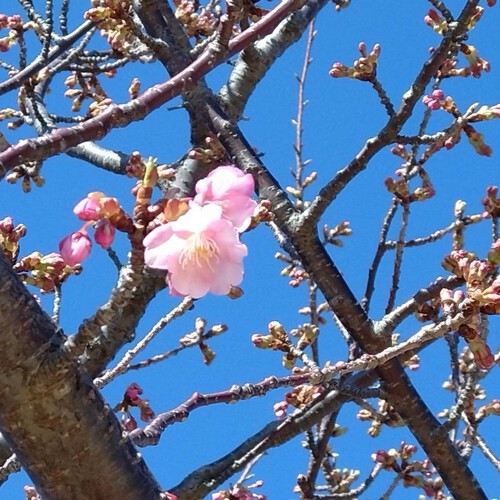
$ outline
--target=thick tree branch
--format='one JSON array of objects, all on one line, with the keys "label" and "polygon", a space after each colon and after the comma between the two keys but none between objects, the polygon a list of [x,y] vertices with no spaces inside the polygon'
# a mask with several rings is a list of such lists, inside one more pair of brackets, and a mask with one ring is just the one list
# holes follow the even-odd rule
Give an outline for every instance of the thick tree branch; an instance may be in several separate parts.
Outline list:
[{"label": "thick tree branch", "polygon": [[[101,498],[116,498],[131,499],[160,497],[160,488],[130,442],[122,439],[122,430],[113,413],[92,384],[88,376],[76,363],[57,373],[45,367],[48,358],[59,349],[62,341],[50,319],[40,308],[34,299],[12,270],[2,253],[0,260],[0,333],[2,340],[0,355],[0,368],[2,379],[0,390],[0,427],[5,438],[43,496],[54,500]],[[78,462],[79,472],[75,475],[74,462]]]},{"label": "thick tree branch", "polygon": [[[328,302],[331,309],[363,350],[370,354],[375,354],[388,346],[389,336],[377,337],[372,323],[355,298],[344,279],[319,240],[314,226],[305,225],[284,192],[280,189],[278,184],[254,153],[236,125],[227,120],[220,109],[209,107],[207,113],[215,132],[232,158],[247,171],[258,172],[259,193],[261,197],[270,200],[275,217],[275,222],[288,237],[300,256],[304,268],[316,283]],[[398,361],[393,359],[377,369],[389,395],[391,403],[404,419],[410,429],[422,446],[454,496],[459,499],[486,498],[479,484],[446,434],[440,431],[440,425],[419,396]]]}]

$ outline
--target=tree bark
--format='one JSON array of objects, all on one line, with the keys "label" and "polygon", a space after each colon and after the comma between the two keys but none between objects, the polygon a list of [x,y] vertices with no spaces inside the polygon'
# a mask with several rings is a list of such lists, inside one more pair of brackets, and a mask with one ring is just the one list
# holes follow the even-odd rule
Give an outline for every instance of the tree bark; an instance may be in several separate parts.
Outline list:
[{"label": "tree bark", "polygon": [[0,339],[2,346],[0,353],[0,428],[6,440],[45,499],[63,500],[124,499],[136,500],[160,498],[160,488],[142,459],[128,439],[123,437],[121,428],[113,412],[93,385],[87,373],[75,362],[68,365],[59,362],[58,350],[65,336],[56,328],[12,270],[6,258],[0,252]]}]

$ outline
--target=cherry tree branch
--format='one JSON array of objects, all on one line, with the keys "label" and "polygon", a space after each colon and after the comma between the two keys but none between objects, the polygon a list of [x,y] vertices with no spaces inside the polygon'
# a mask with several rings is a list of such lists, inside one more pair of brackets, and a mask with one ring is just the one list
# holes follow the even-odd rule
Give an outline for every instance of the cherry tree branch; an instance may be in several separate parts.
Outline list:
[{"label": "cherry tree branch", "polygon": [[[371,355],[387,347],[388,338],[375,335],[373,325],[360,306],[342,276],[317,238],[315,227],[317,219],[329,203],[322,203],[305,217],[299,215],[277,182],[254,153],[236,125],[228,120],[218,108],[208,106],[207,115],[223,145],[237,163],[246,170],[257,174],[260,196],[270,200],[277,224],[288,237],[300,256],[305,270],[310,274],[327,300],[331,308],[363,350]],[[398,361],[392,360],[377,369],[390,398],[390,402],[402,416],[438,470],[452,493],[459,498],[465,490],[473,498],[485,498],[484,492],[445,433],[439,431],[440,425],[419,396]],[[400,120],[405,121],[409,116],[417,99],[415,95],[422,90],[454,45],[466,32],[469,19],[474,13],[477,1],[467,3],[457,23],[449,36],[444,38],[442,44],[435,52],[440,57],[432,57],[412,86],[413,92],[405,94],[404,102],[410,103],[396,113],[396,130]],[[386,127],[375,141],[369,141],[367,147],[382,140],[389,132]]]},{"label": "cherry tree branch", "polygon": [[0,486],[8,478],[10,474],[20,471],[22,468],[21,464],[17,458],[16,454],[12,454],[3,464],[0,468]]},{"label": "cherry tree branch", "polygon": [[329,4],[328,0],[308,0],[304,5],[281,23],[274,32],[250,45],[240,53],[226,84],[219,91],[218,98],[222,107],[231,119],[239,120],[248,101],[255,88],[278,58],[284,53],[287,48],[298,41],[302,36],[307,27],[322,8]]},{"label": "cherry tree branch", "polygon": [[[0,354],[0,369],[2,380],[0,391],[0,424],[5,439],[37,486],[41,495],[52,499],[109,497],[116,498],[160,498],[161,490],[140,456],[129,441],[123,440],[121,427],[101,396],[78,365],[74,363],[59,371],[45,370],[45,364],[52,354],[60,348],[62,341],[51,320],[42,310],[14,272],[4,255],[0,253],[0,335],[2,343]],[[75,474],[73,468],[77,456],[80,474]]]},{"label": "cherry tree branch", "polygon": [[129,433],[129,437],[136,446],[148,446],[157,444],[164,430],[169,426],[177,422],[184,422],[195,409],[205,406],[222,403],[228,404],[258,396],[263,396],[268,392],[275,389],[283,387],[294,387],[309,380],[309,375],[293,375],[279,378],[272,376],[267,378],[261,382],[254,384],[246,384],[242,386],[233,386],[229,390],[206,394],[195,393],[184,403],[173,410],[157,415],[149,425],[144,429],[135,429]]},{"label": "cherry tree branch", "polygon": [[312,202],[304,216],[312,221],[317,223],[326,209],[351,180],[367,167],[370,160],[381,150],[392,143],[404,125],[412,115],[415,106],[422,96],[428,84],[450,52],[462,39],[467,32],[469,20],[477,7],[478,0],[467,1],[457,22],[453,24],[444,36],[440,44],[432,54],[428,61],[424,65],[408,91],[404,95],[398,111],[390,117],[387,123],[376,136],[368,140],[353,160],[345,167],[337,173],[335,177],[324,186],[318,195]]},{"label": "cherry tree branch", "polygon": [[227,52],[217,52],[210,46],[192,64],[166,82],[156,85],[147,90],[139,97],[121,105],[111,105],[100,114],[80,124],[70,127],[57,129],[50,133],[38,138],[23,140],[0,153],[0,181],[9,170],[15,166],[30,161],[41,161],[49,157],[63,152],[83,142],[104,138],[112,129],[124,127],[135,121],[144,119],[150,113],[192,86],[214,68],[258,38],[269,33],[291,12],[300,6],[301,0],[285,0],[263,18],[242,33],[231,40]]},{"label": "cherry tree branch", "polygon": [[[302,433],[328,415],[338,411],[345,402],[349,400],[350,396],[335,390],[326,391],[305,408],[295,413],[282,422],[272,422],[266,425],[258,432],[219,460],[198,469],[189,474],[181,483],[169,490],[173,493],[188,498],[201,498],[244,468],[247,463],[267,450],[281,445]],[[351,387],[366,386],[374,382],[376,378],[373,372],[365,372],[351,376],[348,376],[346,380]]]},{"label": "cherry tree branch", "polygon": [[30,78],[68,50],[76,41],[96,26],[92,21],[86,21],[67,36],[61,38],[56,42],[56,46],[49,51],[46,57],[39,56],[30,64],[7,80],[0,83],[0,96],[14,89],[19,87]]},{"label": "cherry tree branch", "polygon": [[175,319],[183,315],[188,310],[193,307],[193,300],[189,297],[187,297],[171,311],[157,322],[146,336],[124,355],[118,364],[113,368],[104,372],[101,376],[94,380],[96,387],[100,388],[112,381],[115,378],[129,369],[131,361],[154,339],[156,335],[160,333],[165,327]]}]

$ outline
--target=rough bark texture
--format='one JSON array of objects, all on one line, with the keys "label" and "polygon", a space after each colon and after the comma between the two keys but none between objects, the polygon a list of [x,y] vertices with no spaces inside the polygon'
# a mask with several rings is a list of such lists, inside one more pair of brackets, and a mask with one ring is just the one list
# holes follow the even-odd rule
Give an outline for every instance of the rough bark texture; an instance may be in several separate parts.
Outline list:
[{"label": "rough bark texture", "polygon": [[114,498],[135,500],[159,498],[160,489],[142,459],[128,439],[122,437],[121,428],[112,411],[95,388],[88,376],[76,363],[61,367],[57,361],[59,344],[62,336],[13,272],[9,263],[1,253],[0,258],[0,336],[1,340],[0,361],[2,380],[0,388],[0,426],[6,439],[44,498],[57,500]]}]

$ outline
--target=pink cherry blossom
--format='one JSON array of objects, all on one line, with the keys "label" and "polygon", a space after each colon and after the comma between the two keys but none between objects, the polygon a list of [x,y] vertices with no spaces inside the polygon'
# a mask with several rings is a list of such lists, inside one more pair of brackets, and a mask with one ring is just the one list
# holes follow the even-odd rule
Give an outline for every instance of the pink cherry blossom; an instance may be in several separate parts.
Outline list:
[{"label": "pink cherry blossom", "polygon": [[72,233],[61,240],[59,244],[59,250],[62,257],[68,266],[74,266],[82,262],[90,253],[92,244],[90,239],[85,232],[81,231]]},{"label": "pink cherry blossom", "polygon": [[87,197],[82,200],[74,207],[73,211],[78,218],[85,221],[98,220],[100,217],[99,213],[101,209],[100,205],[95,199],[90,197]]},{"label": "pink cherry blossom", "polygon": [[102,248],[107,249],[110,247],[113,242],[116,232],[115,228],[108,219],[101,219],[96,223],[94,227],[95,229],[94,238],[97,244],[99,244]]},{"label": "pink cherry blossom", "polygon": [[188,212],[176,220],[156,228],[144,238],[145,254],[145,262],[149,267],[168,270],[167,280],[171,293],[199,298],[210,292],[219,295],[227,294],[232,286],[240,284],[243,277],[242,259],[247,255],[247,247],[239,241],[239,234],[229,220],[223,218],[223,210],[219,205],[211,203],[203,206],[193,205]]},{"label": "pink cherry blossom", "polygon": [[195,188],[197,193],[192,203],[202,206],[208,203],[214,203],[222,207],[223,211],[223,217],[231,221],[237,230],[241,232],[248,228],[257,205],[251,198],[255,187],[253,178],[250,174],[246,174],[236,167],[230,165],[217,167],[207,177],[198,181]]}]

